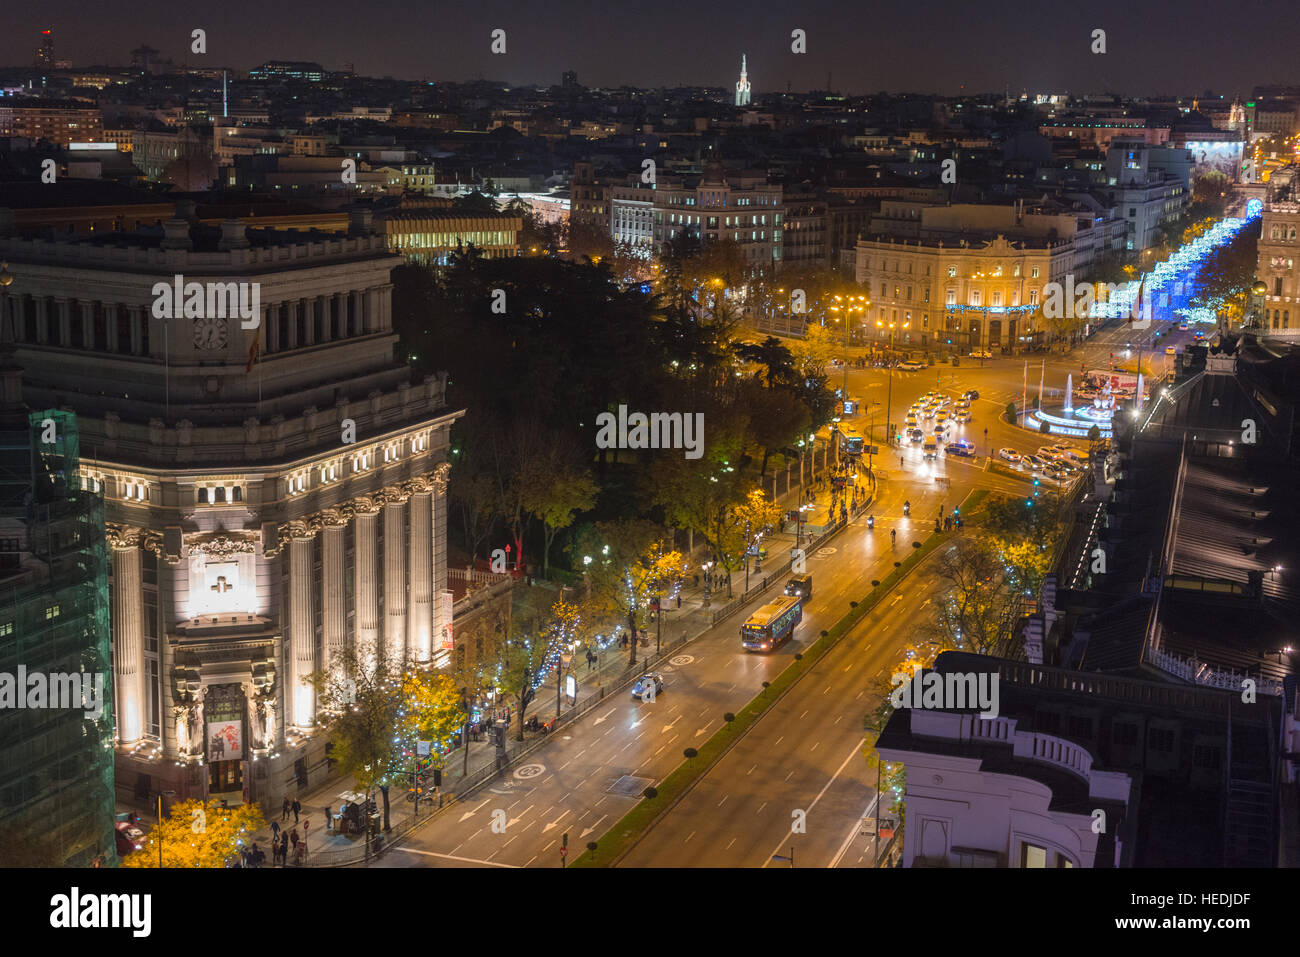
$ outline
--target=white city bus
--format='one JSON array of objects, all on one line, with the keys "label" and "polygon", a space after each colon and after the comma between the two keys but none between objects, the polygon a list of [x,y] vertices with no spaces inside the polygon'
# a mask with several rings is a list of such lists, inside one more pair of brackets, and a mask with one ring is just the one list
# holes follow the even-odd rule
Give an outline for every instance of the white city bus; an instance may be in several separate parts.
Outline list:
[{"label": "white city bus", "polygon": [[795,627],[802,617],[803,599],[792,596],[780,596],[759,608],[741,627],[742,643],[745,650],[758,651],[772,651],[791,637]]}]

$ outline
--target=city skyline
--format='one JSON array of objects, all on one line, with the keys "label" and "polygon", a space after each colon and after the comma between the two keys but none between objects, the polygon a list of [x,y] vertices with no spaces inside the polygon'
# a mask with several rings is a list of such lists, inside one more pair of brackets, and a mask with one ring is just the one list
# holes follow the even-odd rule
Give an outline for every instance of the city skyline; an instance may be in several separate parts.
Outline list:
[{"label": "city skyline", "polygon": [[[1283,66],[1265,73],[1260,64],[1288,64],[1286,32],[1261,30],[1259,15],[1248,21],[1225,19],[1208,0],[1151,4],[1143,26],[1131,24],[1125,5],[1114,0],[1057,17],[1024,18],[1012,3],[996,3],[972,24],[970,8],[953,0],[876,12],[819,3],[787,12],[770,3],[751,6],[748,20],[678,2],[656,6],[651,21],[613,9],[586,11],[568,1],[544,8],[416,9],[402,15],[402,31],[357,30],[351,6],[334,0],[311,5],[311,25],[304,26],[302,5],[265,9],[245,0],[197,16],[167,3],[141,3],[127,19],[89,3],[67,3],[11,13],[0,46],[0,64],[30,66],[40,31],[51,29],[58,57],[79,66],[126,64],[131,49],[148,43],[179,65],[249,69],[268,60],[307,60],[338,70],[350,63],[360,75],[442,83],[486,79],[528,86],[558,83],[561,72],[574,69],[586,86],[658,88],[688,86],[734,88],[736,59],[746,52],[756,98],[775,92],[830,89],[852,95],[880,91],[949,94],[989,92],[1197,95],[1208,89],[1228,97],[1258,83],[1289,82]],[[207,30],[207,55],[189,54],[189,33],[196,28]],[[603,44],[570,44],[569,31],[580,28],[607,39]],[[506,30],[506,54],[490,53],[492,29]],[[1106,29],[1106,54],[1091,53],[1093,29]],[[791,53],[794,29],[805,30],[807,53]],[[858,46],[860,36],[881,41],[865,53]],[[924,36],[924,57],[917,57],[911,41]],[[1217,18],[1212,43],[1202,23]],[[1266,7],[1284,14],[1287,4],[1271,1]]]}]

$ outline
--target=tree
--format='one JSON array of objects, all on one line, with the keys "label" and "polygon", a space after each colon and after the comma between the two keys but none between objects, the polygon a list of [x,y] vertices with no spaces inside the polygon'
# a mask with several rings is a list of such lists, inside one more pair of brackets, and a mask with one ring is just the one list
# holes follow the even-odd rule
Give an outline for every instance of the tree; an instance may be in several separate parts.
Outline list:
[{"label": "tree", "polygon": [[636,663],[638,633],[647,623],[652,598],[657,594],[661,582],[680,578],[686,571],[685,557],[668,543],[668,537],[662,527],[642,519],[598,523],[590,530],[581,550],[594,556],[594,561],[587,567],[591,588],[592,608],[625,624],[630,634],[631,646],[630,668]]},{"label": "tree", "polygon": [[372,665],[354,652],[334,673],[315,672],[309,680],[315,689],[340,769],[353,777],[358,788],[367,792],[379,787],[383,798],[385,831],[389,829],[390,806],[387,793],[390,777],[401,770],[401,746],[397,730],[402,723],[401,672],[382,659]]},{"label": "tree", "polygon": [[578,514],[595,507],[599,489],[590,470],[580,465],[580,458],[575,449],[562,447],[563,440],[557,436],[535,459],[521,477],[522,488],[521,501],[523,508],[542,522],[544,539],[543,552],[543,577],[549,573],[549,556],[554,539],[559,532],[570,527]]},{"label": "tree", "polygon": [[[122,866],[133,868],[222,868],[238,858],[241,850],[250,847],[253,835],[268,825],[257,804],[245,804],[223,809],[217,802],[190,800],[173,806],[169,814],[148,833],[145,847],[122,858]],[[159,865],[159,847],[163,861]]]},{"label": "tree", "polygon": [[550,626],[536,636],[520,635],[508,637],[500,647],[500,655],[492,681],[499,694],[513,697],[517,704],[518,740],[524,740],[524,721],[527,707],[535,697],[536,690],[541,686],[552,669],[558,666],[561,647],[561,635],[557,628]]},{"label": "tree", "polygon": [[979,541],[969,538],[960,538],[941,553],[938,564],[940,587],[930,630],[941,650],[948,648],[973,651],[980,654],[1002,655],[1006,653],[1020,596],[1014,578],[999,558],[996,550]]},{"label": "tree", "polygon": [[431,741],[433,754],[440,755],[449,749],[453,739],[464,725],[466,716],[455,679],[448,675],[431,672],[412,671],[404,676],[401,689],[403,704],[399,729],[401,736],[408,741]]}]

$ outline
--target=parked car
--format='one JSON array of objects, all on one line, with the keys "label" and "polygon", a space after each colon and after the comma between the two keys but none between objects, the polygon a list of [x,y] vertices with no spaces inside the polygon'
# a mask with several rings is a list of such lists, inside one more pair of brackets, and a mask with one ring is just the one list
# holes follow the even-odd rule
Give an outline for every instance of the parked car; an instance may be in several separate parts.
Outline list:
[{"label": "parked car", "polygon": [[987,350],[976,350],[969,354],[969,358],[986,359],[992,359],[992,353]]},{"label": "parked car", "polygon": [[966,440],[957,440],[946,446],[945,453],[967,457],[974,457],[976,453],[975,444]]},{"label": "parked car", "polygon": [[1049,462],[1042,470],[1044,475],[1056,481],[1065,481],[1071,478],[1073,474],[1072,470],[1067,466],[1059,462]]},{"label": "parked car", "polygon": [[118,821],[115,825],[115,840],[117,854],[119,858],[143,849],[146,842],[146,836],[142,829],[129,821]]},{"label": "parked car", "polygon": [[1022,458],[1021,454],[1014,450],[1009,448],[1001,448],[998,453],[1000,459],[1013,463],[1017,463],[1021,462]]},{"label": "parked car", "polygon": [[640,698],[650,693],[650,689],[653,684],[655,696],[663,690],[664,684],[662,675],[658,673],[647,673],[637,680],[632,689],[632,696]]}]

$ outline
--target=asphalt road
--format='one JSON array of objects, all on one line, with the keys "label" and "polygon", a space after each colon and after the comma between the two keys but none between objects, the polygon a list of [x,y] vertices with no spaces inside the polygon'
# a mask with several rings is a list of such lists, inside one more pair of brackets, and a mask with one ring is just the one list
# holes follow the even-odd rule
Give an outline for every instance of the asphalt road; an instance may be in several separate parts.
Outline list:
[{"label": "asphalt road", "polygon": [[[665,672],[665,687],[654,702],[639,702],[626,693],[614,696],[493,784],[463,804],[446,810],[371,866],[560,866],[560,835],[568,832],[571,856],[600,836],[636,803],[644,787],[659,782],[682,761],[683,748],[700,743],[721,726],[723,713],[740,709],[803,648],[843,615],[849,601],[861,597],[909,551],[912,539],[919,540],[941,504],[949,508],[988,475],[969,465],[953,466],[953,488],[942,488],[910,464],[900,474],[896,468],[881,475],[873,532],[861,516],[830,544],[807,558],[815,589],[795,638],[772,656],[748,654],[740,646],[739,625],[763,597],[686,646]],[[905,498],[913,503],[912,519],[901,515]],[[890,548],[889,529],[899,529],[897,547]],[[631,777],[627,795],[616,791],[623,778]],[[775,584],[767,596],[780,593]]]},{"label": "asphalt road", "polygon": [[875,775],[862,755],[865,742],[864,716],[879,700],[880,684],[898,664],[902,647],[912,637],[936,587],[931,558],[826,654],[620,862],[620,867],[662,867],[685,866],[736,867],[791,866],[786,862],[771,863],[773,855],[793,856],[795,867],[872,866],[875,838],[860,836],[860,819],[874,807]]}]

